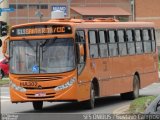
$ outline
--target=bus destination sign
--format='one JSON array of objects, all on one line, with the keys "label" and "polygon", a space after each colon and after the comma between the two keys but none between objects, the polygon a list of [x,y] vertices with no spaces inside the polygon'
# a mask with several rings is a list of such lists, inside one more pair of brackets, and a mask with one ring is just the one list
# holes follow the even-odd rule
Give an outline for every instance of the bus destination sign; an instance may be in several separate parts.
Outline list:
[{"label": "bus destination sign", "polygon": [[37,35],[41,36],[46,35],[61,34],[71,34],[72,32],[71,26],[65,25],[33,25],[35,26],[20,27],[11,29],[11,36],[15,37],[18,36],[16,37],[21,36],[37,36]]}]

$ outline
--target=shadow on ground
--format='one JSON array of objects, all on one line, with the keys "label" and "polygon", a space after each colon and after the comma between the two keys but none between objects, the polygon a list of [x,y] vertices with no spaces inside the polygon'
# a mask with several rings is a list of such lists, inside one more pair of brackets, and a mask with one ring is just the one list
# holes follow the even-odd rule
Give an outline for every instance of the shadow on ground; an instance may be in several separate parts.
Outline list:
[{"label": "shadow on ground", "polygon": [[85,113],[86,112],[91,112],[89,111],[93,112],[97,110],[97,109],[101,109],[106,107],[109,106],[114,105],[125,102],[127,101],[123,100],[122,100],[120,96],[111,96],[107,97],[101,98],[96,99],[95,108],[96,109],[90,110],[86,108],[86,104],[83,102],[72,102],[60,103],[55,105],[54,106],[54,101],[52,106],[50,106],[44,107],[42,111],[25,111],[19,113],[74,113],[81,112]]}]

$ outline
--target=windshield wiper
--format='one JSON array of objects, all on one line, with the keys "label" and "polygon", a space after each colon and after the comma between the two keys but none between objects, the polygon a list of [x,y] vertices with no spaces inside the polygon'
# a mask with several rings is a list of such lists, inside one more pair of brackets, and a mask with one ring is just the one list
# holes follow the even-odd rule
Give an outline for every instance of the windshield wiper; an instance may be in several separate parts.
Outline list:
[{"label": "windshield wiper", "polygon": [[40,44],[40,47],[42,47],[41,51],[42,49],[42,62],[43,60],[43,53],[49,48],[47,48],[44,50],[43,48],[47,43],[51,41],[52,43],[56,43],[54,42],[58,39],[57,38],[56,36],[55,38],[51,40],[52,39],[46,39],[45,42]]},{"label": "windshield wiper", "polygon": [[49,41],[49,39],[47,39],[47,41],[46,39],[44,43],[40,43],[40,47],[44,47]]},{"label": "windshield wiper", "polygon": [[50,40],[51,39],[46,39],[45,42],[40,44],[40,47],[44,47],[49,41],[51,41],[55,42],[57,38],[56,36],[54,39]]}]

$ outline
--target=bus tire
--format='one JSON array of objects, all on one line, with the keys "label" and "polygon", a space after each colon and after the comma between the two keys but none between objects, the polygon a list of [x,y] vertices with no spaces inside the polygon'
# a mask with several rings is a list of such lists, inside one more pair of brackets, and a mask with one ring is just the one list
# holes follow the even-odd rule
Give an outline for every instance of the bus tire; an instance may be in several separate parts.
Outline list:
[{"label": "bus tire", "polygon": [[34,110],[42,110],[43,106],[43,101],[33,101],[32,104],[33,102],[33,106]]},{"label": "bus tire", "polygon": [[89,109],[93,109],[95,106],[95,91],[93,83],[91,83],[90,92],[90,98],[87,102],[87,108]]},{"label": "bus tire", "polygon": [[129,100],[132,100],[138,98],[139,96],[140,83],[139,78],[137,75],[134,75],[133,82],[133,91],[125,93],[121,93],[121,98],[127,100],[125,99]]}]

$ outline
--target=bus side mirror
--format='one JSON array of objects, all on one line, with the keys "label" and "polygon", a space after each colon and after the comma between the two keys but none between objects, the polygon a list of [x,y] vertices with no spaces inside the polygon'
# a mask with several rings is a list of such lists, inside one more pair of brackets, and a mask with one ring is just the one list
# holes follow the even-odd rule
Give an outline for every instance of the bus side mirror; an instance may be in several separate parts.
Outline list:
[{"label": "bus side mirror", "polygon": [[4,40],[2,48],[2,52],[7,59],[9,58],[9,55],[7,53],[7,42],[9,39],[9,37],[8,37]]},{"label": "bus side mirror", "polygon": [[2,40],[0,38],[0,48],[2,45]]},{"label": "bus side mirror", "polygon": [[84,48],[83,44],[79,44],[78,46],[79,48],[79,52],[80,56],[84,56]]}]

